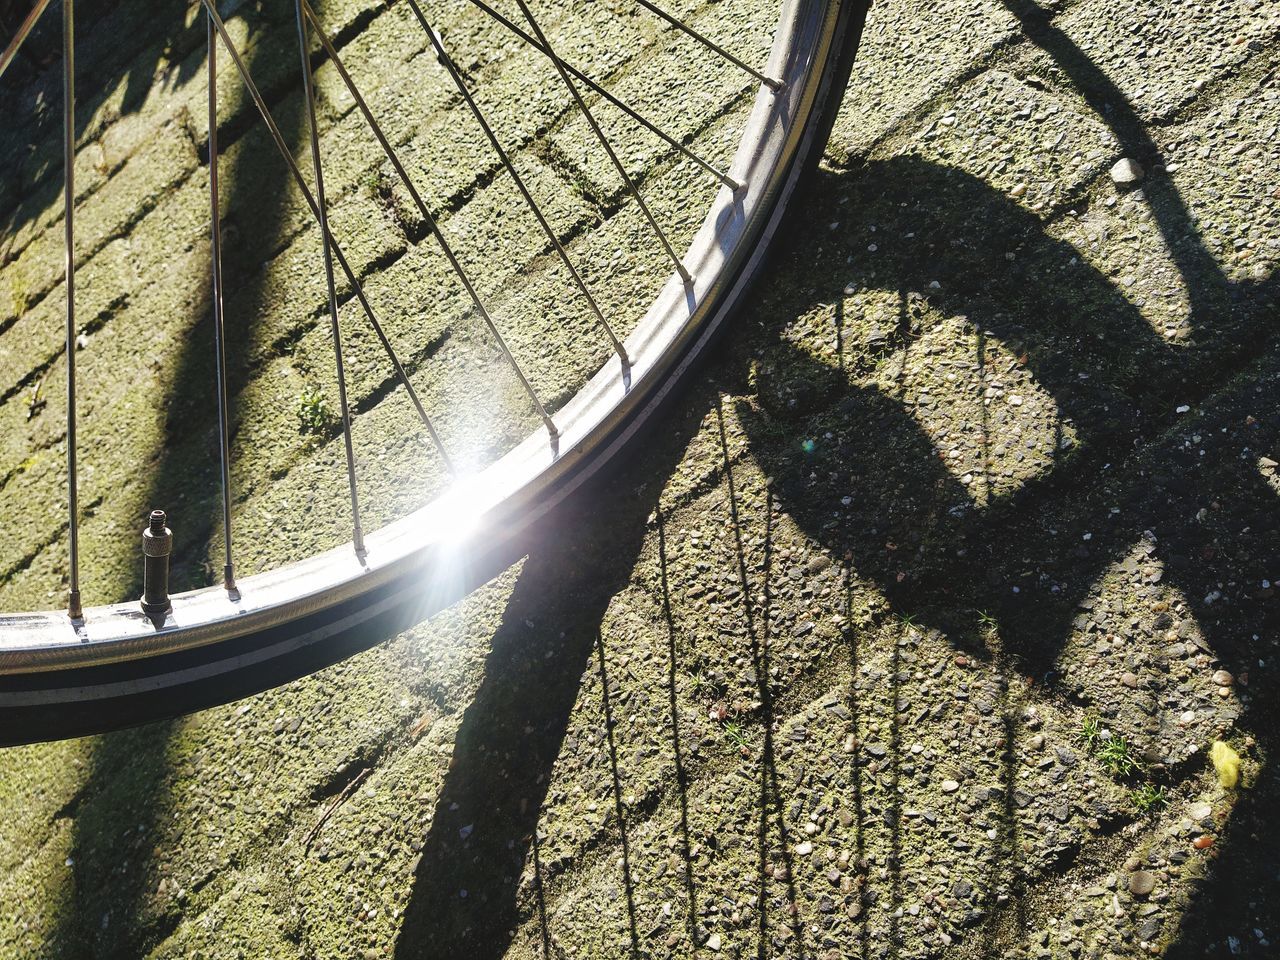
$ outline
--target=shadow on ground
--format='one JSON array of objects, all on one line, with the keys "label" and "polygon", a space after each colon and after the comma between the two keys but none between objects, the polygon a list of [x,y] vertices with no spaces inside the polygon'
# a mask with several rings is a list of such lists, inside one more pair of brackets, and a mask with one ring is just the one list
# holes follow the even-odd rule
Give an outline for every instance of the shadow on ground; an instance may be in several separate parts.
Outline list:
[{"label": "shadow on ground", "polygon": [[[663,485],[692,435],[697,422],[683,417],[676,428],[655,442],[645,465],[643,482],[614,483],[601,493],[605,501],[571,508],[538,530],[487,657],[483,682],[463,715],[447,776],[416,874],[396,949],[397,958],[465,956],[481,960],[502,956],[512,939],[517,922],[516,886],[532,850],[539,882],[546,868],[538,860],[537,823],[583,675],[602,643],[600,623],[613,597],[627,584]],[[530,629],[535,624],[549,642],[542,656],[530,650]],[[632,923],[633,950],[640,950]],[[599,651],[599,670],[604,670],[603,650]]]},{"label": "shadow on ground", "polygon": [[[1200,246],[1174,187],[1156,177],[1145,196],[1190,290],[1191,335],[1175,346],[1155,333],[1137,308],[1069,244],[1047,236],[1041,220],[973,176],[915,158],[899,157],[845,173],[822,173],[806,212],[849,203],[851,225],[833,235],[794,228],[781,282],[763,291],[762,306],[741,320],[764,329],[736,341],[712,381],[730,391],[754,374],[755,398],[737,402],[751,448],[781,506],[807,533],[880,589],[907,622],[972,639],[975,610],[997,629],[1010,667],[1035,679],[1045,696],[1079,704],[1083,692],[1059,683],[1058,661],[1083,601],[1110,567],[1144,544],[1168,584],[1184,594],[1217,659],[1245,667],[1269,648],[1258,640],[1278,624],[1272,591],[1259,587],[1280,563],[1280,501],[1256,464],[1280,442],[1273,401],[1280,358],[1272,334],[1278,281],[1229,281]],[[607,601],[626,581],[653,500],[606,505],[607,518],[567,526],[560,543],[531,553],[462,731],[397,948],[398,957],[501,956],[509,943],[516,917],[515,883],[535,839],[540,804]],[[1075,432],[1069,446],[1059,430],[1050,466],[1015,491],[980,503],[941,460],[911,401],[874,380],[865,343],[852,350],[842,341],[857,324],[837,311],[831,334],[835,364],[822,361],[785,338],[787,322],[819,305],[843,303],[847,263],[857,258],[861,222],[870,220],[887,237],[918,236],[919,242],[880,252],[866,286],[894,292],[901,307],[895,328],[876,333],[872,350],[907,367],[921,338],[923,310],[965,318],[980,369],[994,362],[987,341],[1013,353]],[[1257,913],[1232,899],[1238,876],[1273,884],[1274,851],[1249,842],[1275,792],[1275,777],[1267,773],[1242,799],[1173,950],[1180,957],[1225,950],[1226,934],[1255,923]],[[1013,836],[1014,718],[1006,732],[1003,839],[1013,899],[991,926],[990,949],[1007,948],[1028,932]],[[515,623],[545,617],[570,619],[564,646],[533,677],[511,668]],[[1241,725],[1269,756],[1275,749],[1273,696],[1257,690]],[[673,461],[644,464],[645,490],[662,486]],[[761,837],[773,817],[769,769],[762,770]],[[1195,408],[1197,445],[1184,444],[1183,404]],[[767,615],[748,628],[767,652]],[[1158,776],[1179,778],[1193,771],[1156,764]],[[897,776],[898,733],[892,733],[890,776]],[[774,728],[766,683],[762,726]],[[538,745],[520,747],[526,722]],[[725,470],[732,504],[732,468],[726,451]],[[843,511],[831,508],[850,492],[853,502]],[[686,403],[700,413],[706,394]],[[989,656],[976,641],[965,652]]]},{"label": "shadow on ground", "polygon": [[[1145,194],[1191,293],[1191,337],[1178,347],[1161,338],[1117,288],[1013,201],[963,172],[904,156],[840,174],[823,173],[787,241],[793,252],[782,273],[802,279],[769,287],[742,327],[764,326],[732,344],[712,380],[736,390],[757,370],[755,402],[738,403],[754,457],[771,480],[772,495],[805,532],[879,587],[899,615],[967,637],[977,610],[996,622],[1009,661],[1057,698],[1078,695],[1057,683],[1056,668],[1081,601],[1110,566],[1142,543],[1187,598],[1218,659],[1244,665],[1268,654],[1258,640],[1280,627],[1272,593],[1257,586],[1280,564],[1280,501],[1257,467],[1259,455],[1276,456],[1280,435],[1275,413],[1277,280],[1229,281],[1199,244],[1176,190],[1157,176]],[[605,669],[599,625],[612,597],[627,583],[664,485],[688,442],[697,416],[675,416],[676,427],[628,480],[607,486],[610,497],[547,529],[528,557],[493,644],[479,691],[466,710],[396,946],[397,957],[499,957],[520,921],[517,884],[529,858],[541,878],[537,822],[584,670]],[[843,341],[855,324],[838,312],[832,331],[836,363],[823,363],[782,336],[786,323],[818,304],[842,304],[845,266],[860,248],[856,223],[820,237],[797,223],[845,198],[854,222],[871,216],[888,237],[916,233],[921,242],[904,251],[885,250],[865,284],[898,294],[897,324],[864,347],[907,364],[922,334],[922,309],[967,318],[980,369],[986,365],[985,338],[994,338],[1017,355],[1079,439],[1054,448],[1052,466],[1012,494],[980,505],[937,456],[936,443],[901,395],[873,383],[867,349],[853,350]],[[168,730],[162,726],[104,738],[96,748],[90,784],[77,808],[76,881],[75,929],[65,940],[110,957],[136,951],[151,834],[162,810]],[[1277,852],[1265,819],[1280,797],[1276,773],[1269,768],[1238,805],[1172,953],[1188,957],[1217,951],[1257,915],[1236,891],[1273,889]],[[1134,151],[1151,163],[1155,149],[1122,96],[1030,4],[1012,4],[1031,39],[1049,51]],[[771,691],[761,684],[761,719],[766,736],[759,800],[761,873],[778,816]],[[1269,756],[1276,751],[1274,692],[1259,688],[1241,724]],[[526,657],[525,621],[565,625],[540,659]],[[673,677],[670,697],[686,864],[691,858]],[[768,615],[749,624],[757,676],[768,677]],[[1203,444],[1184,446],[1177,406],[1193,406]],[[627,894],[630,883],[617,757],[610,740]],[[208,382],[207,361],[192,358],[180,384]],[[702,388],[680,406],[700,414],[720,391]],[[688,866],[689,930],[698,942],[692,867]],[[630,950],[645,952],[632,912]],[[733,503],[733,466],[726,450],[724,471]],[[900,752],[897,728],[891,734],[892,765]],[[852,490],[848,510],[831,509]],[[945,283],[929,289],[942,263]],[[544,949],[553,953],[544,915]]]}]

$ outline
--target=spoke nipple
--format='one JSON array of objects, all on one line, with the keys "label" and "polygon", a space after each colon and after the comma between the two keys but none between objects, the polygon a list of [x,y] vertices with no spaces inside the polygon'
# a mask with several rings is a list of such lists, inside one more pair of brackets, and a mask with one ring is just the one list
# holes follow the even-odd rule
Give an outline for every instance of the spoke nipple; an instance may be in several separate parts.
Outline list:
[{"label": "spoke nipple", "polygon": [[68,605],[68,617],[72,620],[83,620],[83,611],[80,591],[76,589],[70,591]]},{"label": "spoke nipple", "polygon": [[144,560],[144,591],[140,603],[143,612],[149,616],[157,626],[162,625],[165,614],[172,610],[169,595],[169,557],[172,551],[172,531],[166,526],[167,518],[164,510],[154,510],[149,515],[148,524],[142,533]]},{"label": "spoke nipple", "polygon": [[234,576],[233,566],[229,563],[224,565],[224,588],[231,600],[240,600],[240,594]]}]

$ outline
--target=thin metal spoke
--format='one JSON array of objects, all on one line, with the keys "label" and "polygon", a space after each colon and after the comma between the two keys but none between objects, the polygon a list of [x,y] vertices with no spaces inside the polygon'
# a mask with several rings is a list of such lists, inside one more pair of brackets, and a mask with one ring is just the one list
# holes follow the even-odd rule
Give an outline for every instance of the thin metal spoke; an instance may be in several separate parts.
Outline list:
[{"label": "thin metal spoke", "polygon": [[74,39],[74,0],[63,0],[64,144],[64,236],[65,258],[67,398],[66,428],[69,526],[69,560],[70,564],[68,614],[71,619],[80,619],[83,615],[79,582],[77,452],[76,429],[76,389],[75,369],[77,332],[75,319],[74,208],[75,198],[74,175],[75,143]]},{"label": "thin metal spoke", "polygon": [[217,38],[212,19],[207,18],[208,68],[208,130],[210,165],[209,184],[210,188],[211,230],[212,292],[218,416],[224,540],[225,544],[224,587],[229,594],[237,594],[233,562],[230,485],[230,458],[223,297],[220,210],[218,179],[219,167],[217,129]]},{"label": "thin metal spoke", "polygon": [[26,17],[9,43],[0,55],[0,77],[4,74],[15,58],[22,45],[52,0],[39,0]]},{"label": "thin metal spoke", "polygon": [[683,21],[660,8],[649,0],[635,0],[638,4],[704,45],[727,61],[733,64],[773,90],[778,91],[783,86],[781,81],[770,77],[746,63]]},{"label": "thin metal spoke", "polygon": [[525,0],[516,0],[522,13],[555,66],[563,82],[573,98],[621,177],[627,189],[642,210],[651,227],[673,262],[678,273],[686,285],[692,283],[692,278],[651,212],[619,158],[598,124],[567,71],[564,62],[555,52]]},{"label": "thin metal spoke", "polygon": [[[572,76],[606,100],[716,178],[736,193],[743,185],[737,180],[710,163],[679,140],[660,128],[602,85],[589,77],[572,64],[565,61],[564,66]],[[549,51],[533,37],[483,0],[467,0],[535,49],[549,57]]]},{"label": "thin metal spoke", "polygon": [[[435,444],[448,470],[453,473],[452,464],[435,429],[366,296],[335,237],[327,231],[327,220],[322,230],[364,313],[395,369],[397,376],[404,387]],[[295,182],[314,215],[319,222],[319,208],[262,96],[225,29],[225,25],[208,0],[202,0],[214,24],[261,116],[281,156],[289,167]]]},{"label": "thin metal spoke", "polygon": [[322,233],[322,245],[338,385],[348,479],[353,521],[353,542],[357,555],[363,555],[365,551],[360,520],[349,407],[346,389],[332,251],[328,242],[329,232],[312,81],[309,46],[301,0],[295,0],[296,16],[303,82],[303,95],[306,102],[310,145],[315,183],[317,214]]},{"label": "thin metal spoke", "polygon": [[327,52],[386,155],[404,184],[472,302],[521,384],[553,440],[559,436],[558,429],[510,350],[465,270],[426,205],[353,81],[326,36],[316,16],[307,3],[306,7]]},{"label": "thin metal spoke", "polygon": [[599,323],[625,367],[629,367],[630,363],[624,347],[606,320],[598,304],[529,190],[474,99],[459,71],[444,47],[442,41],[423,16],[416,0],[407,0],[430,38],[439,60],[449,73],[463,98],[508,172],[574,281],[588,302]]}]

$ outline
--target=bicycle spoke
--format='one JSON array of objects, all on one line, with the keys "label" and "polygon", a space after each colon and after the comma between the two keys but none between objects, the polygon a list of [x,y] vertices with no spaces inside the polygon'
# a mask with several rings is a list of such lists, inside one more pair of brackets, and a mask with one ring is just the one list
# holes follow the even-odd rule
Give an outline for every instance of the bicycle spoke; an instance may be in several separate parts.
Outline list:
[{"label": "bicycle spoke", "polygon": [[[791,0],[739,12],[732,49],[754,50],[773,29],[767,73],[778,66],[782,95],[776,97],[704,45],[650,16],[655,3],[686,16],[666,0],[622,10],[657,42],[643,44],[599,5],[469,0],[457,7],[475,30],[441,38],[444,14],[422,0],[410,1],[447,77],[409,76],[402,16],[358,18],[326,35],[316,0],[293,0],[295,23],[265,24],[266,34],[221,16],[219,0],[206,0],[209,227],[173,215],[179,195],[162,188],[152,205],[148,177],[120,176],[117,167],[91,166],[112,220],[104,233],[173,240],[133,283],[165,286],[169,334],[180,334],[190,283],[209,293],[216,393],[196,413],[218,429],[217,477],[210,463],[197,499],[219,498],[223,523],[199,531],[189,546],[200,555],[224,553],[223,582],[168,596],[161,557],[149,555],[145,601],[173,609],[163,622],[139,615],[137,600],[82,607],[79,533],[112,536],[109,525],[88,520],[130,509],[128,486],[100,463],[96,443],[85,462],[111,475],[93,484],[95,510],[79,531],[76,348],[85,301],[86,259],[98,253],[76,235],[78,140],[96,154],[119,112],[95,115],[92,132],[77,123],[74,27],[86,16],[63,0],[63,209],[58,209],[57,163],[20,160],[21,227],[6,257],[15,283],[1,307],[24,370],[6,371],[5,404],[30,385],[26,432],[37,449],[65,457],[68,546],[44,527],[1,536],[0,564],[46,555],[61,569],[52,602],[34,613],[0,613],[0,743],[101,732],[105,727],[199,708],[297,677],[463,596],[526,552],[542,521],[641,441],[761,272],[770,243],[808,168],[821,152],[837,82],[848,72],[867,0]],[[236,451],[232,359],[239,369],[241,339],[228,302],[237,282],[225,264],[227,105],[221,94],[251,100],[287,170],[281,203],[306,222],[282,239],[275,260],[302,249],[306,329],[318,345],[331,336],[337,390],[329,395],[340,416],[316,460],[289,464],[252,495],[267,506],[302,495],[316,515],[339,522],[337,538],[355,543],[327,551],[323,542],[276,544],[269,557],[290,560],[258,574],[245,572],[245,523],[271,525],[238,474],[274,463]],[[352,191],[383,164],[395,169],[410,208],[412,250],[439,281],[395,315],[414,351],[404,358],[454,424],[475,444],[479,472],[461,482],[363,284],[393,282],[398,256],[348,259],[330,216],[366,203]],[[31,86],[21,99],[18,140],[36,140],[46,104],[45,32],[52,0],[24,0],[30,13],[0,53],[0,72]],[[288,104],[305,97],[305,128],[287,139],[231,36],[248,28],[262,45],[297,42],[302,81],[287,65],[276,94]],[[96,405],[109,412],[128,400],[129,314],[113,305],[100,318],[113,331],[92,354]],[[611,202],[605,215],[569,226],[532,173],[547,150],[561,184],[602,171]],[[395,432],[407,412],[376,399],[401,384],[425,427],[411,444],[386,443],[375,464],[356,466],[365,428]],[[25,250],[64,220],[65,275],[41,271],[28,299]],[[427,501],[399,510],[420,487],[421,446],[434,441],[449,472]],[[39,422],[41,383],[64,349],[68,407]],[[28,308],[66,288],[66,328],[45,344],[39,315]],[[285,271],[252,297],[261,324],[297,283]],[[12,576],[0,606],[45,594],[40,578]],[[341,100],[329,117],[319,101],[328,59],[342,81]],[[363,346],[367,328],[343,306],[362,311],[397,379]],[[271,365],[242,371],[270,404]],[[412,340],[423,321],[448,328],[432,348]],[[448,196],[460,215],[448,220],[423,197]],[[166,160],[159,154],[136,154],[129,171]],[[390,54],[356,64],[354,46]],[[198,473],[200,449],[174,449]],[[311,231],[318,224],[325,270],[322,278]],[[689,14],[689,23],[716,36],[711,19]],[[308,490],[314,468],[324,467],[324,490]],[[724,96],[705,89],[709,74],[725,82]],[[51,173],[54,211],[39,201]],[[350,126],[367,124],[381,154]],[[267,156],[243,157],[249,179]],[[554,422],[537,393],[556,397]],[[148,43],[145,36],[117,36],[110,43]],[[342,58],[375,97],[364,98]],[[264,357],[277,357],[288,344],[272,342]]]},{"label": "bicycle spoke", "polygon": [[627,190],[638,204],[651,227],[673,262],[678,273],[686,285],[692,284],[692,278],[656,220],[637,188],[570,77],[563,61],[555,52],[525,0],[516,0],[522,13],[555,66],[561,79],[620,175]]},{"label": "bicycle spoke", "polygon": [[776,92],[782,88],[782,82],[770,77],[746,63],[678,18],[660,8],[649,0],[634,0],[640,5],[702,44],[726,60],[758,80]]},{"label": "bicycle spoke", "polygon": [[[735,192],[741,188],[741,183],[716,167],[645,117],[602,85],[592,79],[572,64],[565,61],[564,66],[571,75],[637,122],[716,178]],[[546,56],[550,56],[548,49],[537,40],[483,0],[467,0],[525,42]]]},{"label": "bicycle spoke", "polygon": [[431,40],[440,62],[446,69],[466,103],[508,172],[577,286],[583,294],[625,368],[631,366],[625,349],[606,320],[596,300],[572,262],[569,256],[487,121],[439,37],[424,18],[415,0],[408,1]]},{"label": "bicycle spoke", "polygon": [[22,45],[52,0],[39,0],[23,21],[15,35],[0,55],[0,76],[2,76],[14,60]]},{"label": "bicycle spoke", "polygon": [[322,245],[338,387],[353,524],[353,544],[358,557],[365,553],[360,518],[349,408],[346,389],[332,251],[328,242],[329,231],[312,80],[308,40],[301,0],[295,0],[296,15],[303,84],[303,95],[306,105],[309,137],[315,183],[315,195],[318,217],[322,233]]},{"label": "bicycle spoke", "polygon": [[505,341],[465,270],[414,186],[348,73],[340,64],[336,53],[325,39],[325,45],[348,88],[392,164],[406,186],[433,234],[497,345],[518,379],[553,441],[559,437],[559,431]]},{"label": "bicycle spoke", "polygon": [[64,235],[65,257],[67,398],[66,428],[69,530],[69,580],[68,617],[79,620],[83,614],[79,582],[77,451],[76,428],[76,385],[75,369],[77,332],[75,318],[74,208],[75,108],[74,73],[74,0],[63,0],[64,144]]},{"label": "bicycle spoke", "polygon": [[[322,232],[375,334],[434,442],[447,468],[452,471],[451,462],[436,431],[374,311],[335,237],[327,231],[327,219]],[[281,156],[285,161],[300,192],[319,223],[319,208],[262,96],[225,29],[225,25],[208,0],[202,0],[207,10],[211,10],[214,24],[237,69],[239,75],[255,104]]]},{"label": "bicycle spoke", "polygon": [[212,290],[217,404],[224,537],[225,543],[224,587],[231,595],[236,593],[233,562],[231,516],[229,427],[228,423],[222,264],[221,259],[221,232],[218,178],[219,167],[217,129],[217,74],[216,33],[212,19],[207,18],[209,159],[210,163],[211,249]]},{"label": "bicycle spoke", "polygon": [[470,298],[474,307],[481,317],[533,404],[537,413],[548,430],[553,442],[558,436],[558,429],[542,404],[511,352],[465,270],[438,225],[373,115],[335,50],[329,42],[315,14],[312,10],[310,15],[327,52],[390,162],[413,199],[420,213]]}]

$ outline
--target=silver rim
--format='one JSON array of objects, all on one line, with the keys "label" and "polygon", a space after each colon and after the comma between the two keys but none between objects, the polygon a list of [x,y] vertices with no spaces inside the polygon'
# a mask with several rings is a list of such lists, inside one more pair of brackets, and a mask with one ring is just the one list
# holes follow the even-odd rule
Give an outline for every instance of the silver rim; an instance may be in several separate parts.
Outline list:
[{"label": "silver rim", "polygon": [[[468,558],[496,554],[570,494],[626,444],[711,337],[775,228],[798,175],[794,162],[813,123],[824,68],[830,58],[841,3],[836,0],[786,0],[770,57],[735,157],[698,233],[640,323],[624,341],[613,340],[616,354],[552,419],[533,396],[545,425],[496,462],[418,510],[366,536],[360,528],[353,471],[351,491],[356,525],[352,542],[307,560],[236,581],[228,552],[223,585],[175,595],[164,619],[148,617],[136,602],[78,609],[78,586],[73,569],[71,610],[0,616],[0,674],[60,673],[59,688],[4,692],[0,697],[10,707],[110,698],[180,684],[253,665],[342,632],[393,607],[412,603],[418,616],[430,615],[488,576],[478,565],[468,582]],[[343,612],[320,627],[207,664],[136,680],[67,687],[64,672],[182,652],[255,635],[340,606]],[[323,182],[313,135],[317,196],[312,205],[325,232]],[[533,40],[544,43],[562,76],[573,68],[558,59],[532,19]],[[227,496],[225,400],[220,391],[224,492]],[[299,33],[306,44],[305,24],[313,19],[305,0],[299,0]],[[222,25],[208,0],[211,51]],[[69,403],[69,456],[74,458],[74,406]],[[20,34],[0,61],[1,73],[24,34]],[[217,204],[213,203],[216,271]],[[230,545],[229,510],[223,510]]]}]

